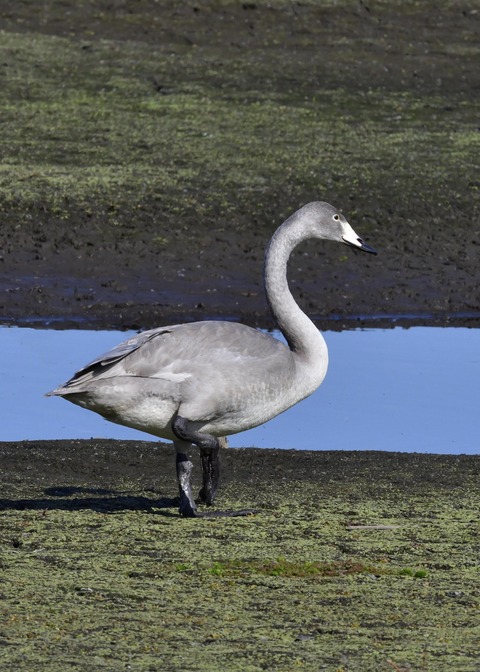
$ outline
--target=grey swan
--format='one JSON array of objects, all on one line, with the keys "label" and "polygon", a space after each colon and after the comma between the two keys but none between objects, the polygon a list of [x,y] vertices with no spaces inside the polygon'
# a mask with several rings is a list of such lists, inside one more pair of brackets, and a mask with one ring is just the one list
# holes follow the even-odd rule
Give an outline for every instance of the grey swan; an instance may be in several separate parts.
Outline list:
[{"label": "grey swan", "polygon": [[287,343],[240,323],[205,321],[161,327],[143,332],[123,342],[76,372],[69,381],[46,395],[62,397],[109,420],[175,442],[176,466],[180,498],[179,513],[187,517],[199,516],[191,487],[192,463],[189,456],[192,446],[199,446],[204,484],[198,496],[208,506],[215,500],[219,479],[219,447],[223,437],[263,424],[311,394],[320,386],[327,372],[328,352],[324,339],[312,322],[300,309],[289,290],[287,278],[287,263],[293,248],[306,239],[332,240],[372,254],[377,252],[358,236],[341,212],[326,202],[311,202],[295,212],[277,229],[266,250],[264,272],[265,293],[273,316]]}]

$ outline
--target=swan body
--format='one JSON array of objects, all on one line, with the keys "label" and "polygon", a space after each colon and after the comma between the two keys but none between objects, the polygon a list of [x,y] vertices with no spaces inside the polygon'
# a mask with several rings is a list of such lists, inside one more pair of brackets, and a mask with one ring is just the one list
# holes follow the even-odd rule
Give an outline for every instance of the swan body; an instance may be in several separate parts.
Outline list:
[{"label": "swan body", "polygon": [[357,235],[342,214],[326,202],[314,202],[303,207],[286,220],[274,234],[266,251],[264,280],[267,298],[275,320],[286,339],[287,345],[268,335],[239,323],[208,321],[162,327],[144,332],[120,344],[81,369],[67,383],[47,394],[63,397],[114,422],[174,441],[177,453],[177,474],[180,492],[180,512],[187,517],[197,515],[190,484],[191,465],[189,451],[193,444],[200,448],[203,472],[203,486],[199,497],[209,504],[213,502],[218,484],[219,472],[218,461],[219,437],[237,433],[264,423],[308,396],[322,383],[328,368],[328,351],[323,337],[293,299],[287,283],[287,263],[292,250],[307,237],[333,240],[370,253],[377,253]]}]

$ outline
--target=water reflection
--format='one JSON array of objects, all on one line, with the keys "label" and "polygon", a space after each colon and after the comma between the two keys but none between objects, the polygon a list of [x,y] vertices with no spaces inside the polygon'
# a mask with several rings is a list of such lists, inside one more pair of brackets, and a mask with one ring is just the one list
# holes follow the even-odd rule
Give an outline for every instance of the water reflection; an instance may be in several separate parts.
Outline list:
[{"label": "water reflection", "polygon": [[[471,454],[480,453],[477,391],[480,378],[480,353],[478,331],[473,329],[421,327],[408,329],[329,332],[325,334],[330,354],[330,367],[325,382],[313,396],[265,425],[232,437],[229,442],[233,447],[248,446],[323,450],[386,450],[390,451]],[[44,398],[43,394],[68,378],[78,368],[114,345],[130,336],[129,332],[66,331],[2,328],[0,332],[0,361],[2,418],[0,440],[83,438],[97,437],[153,440],[151,436],[109,423],[94,414],[56,398]]]}]

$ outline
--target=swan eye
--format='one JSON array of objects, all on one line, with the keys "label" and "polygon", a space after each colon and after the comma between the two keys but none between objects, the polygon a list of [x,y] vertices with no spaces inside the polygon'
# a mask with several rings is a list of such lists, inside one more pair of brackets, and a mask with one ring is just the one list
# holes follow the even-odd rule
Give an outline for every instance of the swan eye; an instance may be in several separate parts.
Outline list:
[{"label": "swan eye", "polygon": [[338,214],[335,214],[333,217],[333,218],[335,221],[339,221],[340,218]]}]

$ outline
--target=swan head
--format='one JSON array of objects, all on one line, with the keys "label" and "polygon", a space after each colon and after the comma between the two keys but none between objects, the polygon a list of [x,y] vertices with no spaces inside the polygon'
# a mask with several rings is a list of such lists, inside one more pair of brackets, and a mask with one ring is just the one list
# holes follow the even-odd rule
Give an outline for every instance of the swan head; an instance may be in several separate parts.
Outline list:
[{"label": "swan head", "polygon": [[300,219],[309,222],[309,234],[315,237],[328,240],[331,240],[345,244],[352,248],[364,251],[373,254],[377,254],[376,250],[365,242],[354,230],[347,220],[344,215],[333,206],[325,202],[314,202],[306,205],[298,212]]}]

